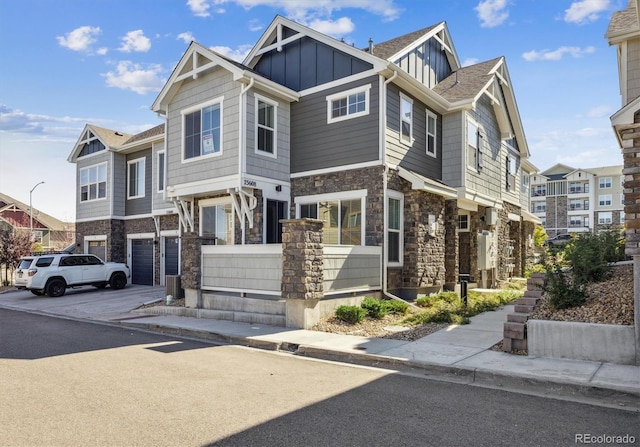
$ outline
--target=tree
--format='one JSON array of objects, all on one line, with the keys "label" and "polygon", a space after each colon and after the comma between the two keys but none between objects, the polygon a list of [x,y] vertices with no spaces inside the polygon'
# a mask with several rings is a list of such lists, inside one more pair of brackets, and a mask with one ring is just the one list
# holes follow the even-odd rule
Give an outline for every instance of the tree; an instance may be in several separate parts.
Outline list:
[{"label": "tree", "polygon": [[542,247],[545,245],[545,241],[549,238],[543,226],[539,225],[537,225],[534,230],[534,243],[536,247]]},{"label": "tree", "polygon": [[0,265],[5,265],[5,283],[9,284],[9,270],[12,270],[16,268],[21,257],[28,255],[31,250],[31,241],[28,232],[19,232],[12,229],[2,229],[0,232]]}]

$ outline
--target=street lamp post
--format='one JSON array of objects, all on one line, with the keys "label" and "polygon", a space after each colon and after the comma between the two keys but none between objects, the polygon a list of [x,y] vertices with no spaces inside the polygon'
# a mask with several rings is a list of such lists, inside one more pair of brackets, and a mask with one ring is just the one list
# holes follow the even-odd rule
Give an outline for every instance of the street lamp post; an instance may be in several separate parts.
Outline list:
[{"label": "street lamp post", "polygon": [[30,220],[30,237],[33,242],[33,217],[32,198],[32,194],[35,189],[41,184],[43,184],[46,182],[42,181],[38,183],[30,190],[30,200],[29,204]]}]

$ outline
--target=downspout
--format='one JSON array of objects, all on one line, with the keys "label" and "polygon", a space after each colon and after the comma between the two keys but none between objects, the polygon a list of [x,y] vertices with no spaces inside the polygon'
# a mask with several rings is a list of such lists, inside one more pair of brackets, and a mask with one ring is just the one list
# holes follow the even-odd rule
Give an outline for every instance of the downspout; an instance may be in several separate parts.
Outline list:
[{"label": "downspout", "polygon": [[383,165],[383,226],[384,230],[383,237],[382,272],[382,290],[384,296],[397,300],[404,301],[400,298],[389,293],[387,288],[388,278],[388,198],[388,193],[387,189],[388,183],[388,166],[386,162],[386,143],[387,107],[387,86],[399,75],[395,69],[393,75],[383,83],[381,98],[381,126],[380,130],[381,158]]},{"label": "downspout", "polygon": [[[251,78],[248,84],[242,87],[239,96],[239,142],[238,150],[239,154],[238,165],[238,171],[240,179],[240,183],[238,187],[240,190],[242,187],[242,181],[246,163],[245,156],[246,136],[244,131],[245,113],[245,103],[244,98],[247,91],[253,87],[256,78]],[[244,216],[239,216],[241,224],[241,231],[242,235],[241,237],[242,245],[244,245],[246,241],[246,229]]]}]

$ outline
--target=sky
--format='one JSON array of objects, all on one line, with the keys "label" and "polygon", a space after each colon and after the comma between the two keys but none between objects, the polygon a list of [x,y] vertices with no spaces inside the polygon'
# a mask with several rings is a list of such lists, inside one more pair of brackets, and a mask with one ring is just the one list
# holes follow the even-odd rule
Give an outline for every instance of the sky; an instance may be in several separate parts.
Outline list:
[{"label": "sky", "polygon": [[86,123],[134,134],[163,122],[150,109],[158,93],[192,40],[241,62],[276,15],[281,15],[360,48],[367,48],[369,38],[378,43],[446,20],[460,63],[467,65],[505,56],[533,163],[541,172],[560,162],[575,168],[622,165],[622,157],[608,118],[621,107],[615,46],[610,48],[604,36],[612,13],[626,8],[627,0],[91,0],[0,0],[0,191],[28,205],[31,198],[33,207],[64,221],[75,221],[75,165],[66,161]]}]

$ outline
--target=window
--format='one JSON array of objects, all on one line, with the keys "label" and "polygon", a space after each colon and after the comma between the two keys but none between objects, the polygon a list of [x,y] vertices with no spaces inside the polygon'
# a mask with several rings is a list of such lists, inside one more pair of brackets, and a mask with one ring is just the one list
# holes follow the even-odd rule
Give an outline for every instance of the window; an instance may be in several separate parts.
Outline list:
[{"label": "window", "polygon": [[402,94],[400,96],[400,141],[410,144],[412,143],[412,137],[413,101],[409,98]]},{"label": "window", "polygon": [[104,164],[97,165],[86,168],[80,170],[80,201],[83,202],[106,198],[106,176],[107,166],[105,162]]},{"label": "window", "polygon": [[157,190],[159,193],[164,191],[165,187],[166,168],[165,167],[165,153],[164,151],[158,152],[157,157],[157,180],[158,188]]},{"label": "window", "polygon": [[388,198],[388,208],[387,212],[388,216],[387,238],[388,248],[387,252],[388,262],[391,264],[402,265],[403,247],[402,234],[403,212],[403,201],[400,195],[395,195]]},{"label": "window", "polygon": [[465,214],[462,214],[458,215],[458,230],[464,231],[468,231],[469,229],[469,215]]},{"label": "window", "polygon": [[483,165],[481,143],[481,137],[478,125],[474,122],[468,119],[467,134],[468,156],[468,165],[480,173]]},{"label": "window", "polygon": [[437,116],[430,112],[426,110],[426,128],[427,132],[426,141],[426,154],[435,157],[437,156],[436,148]]},{"label": "window", "polygon": [[612,186],[612,178],[610,177],[602,177],[600,178],[599,179],[599,188],[611,188]]},{"label": "window", "polygon": [[521,175],[521,193],[526,194],[529,188],[530,179],[530,175],[524,172]]},{"label": "window", "polygon": [[280,221],[287,218],[287,202],[267,199],[266,204],[266,238],[265,236],[266,243],[282,243],[282,225]]},{"label": "window", "polygon": [[127,183],[128,187],[127,198],[131,199],[144,197],[145,193],[145,158],[142,158],[134,160],[128,162],[128,179]]},{"label": "window", "polygon": [[515,156],[509,154],[506,158],[506,191],[514,191],[516,187],[517,160]]},{"label": "window", "polygon": [[624,193],[620,195],[620,204],[623,205],[624,205]]},{"label": "window", "polygon": [[233,245],[233,209],[231,203],[226,202],[222,202],[218,199],[206,200],[200,203],[200,236],[215,238],[215,245]]},{"label": "window", "polygon": [[602,206],[610,206],[612,203],[612,197],[609,193],[609,195],[600,195],[599,198],[599,205]]},{"label": "window", "polygon": [[370,84],[365,86],[356,88],[348,91],[326,96],[327,104],[327,122],[331,123],[362,116],[369,114],[369,93],[371,86]]},{"label": "window", "polygon": [[221,153],[222,137],[222,99],[217,99],[200,108],[183,111],[183,131],[184,139],[183,158],[187,160]]},{"label": "window", "polygon": [[608,225],[612,223],[612,212],[599,212],[598,215],[598,222],[599,224]]},{"label": "window", "polygon": [[256,94],[256,152],[266,155],[276,156],[276,109],[277,103],[261,98]]},{"label": "window", "polygon": [[620,211],[619,217],[620,221],[619,223],[624,226],[625,222],[626,215],[624,211]]},{"label": "window", "polygon": [[351,191],[327,195],[298,197],[298,212],[300,218],[311,218],[323,220],[323,239],[325,244],[350,245],[363,245],[364,237],[363,233],[364,225],[364,199],[366,195],[366,190]]}]

